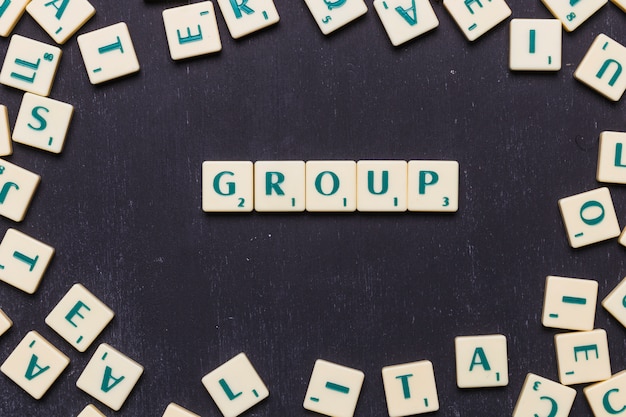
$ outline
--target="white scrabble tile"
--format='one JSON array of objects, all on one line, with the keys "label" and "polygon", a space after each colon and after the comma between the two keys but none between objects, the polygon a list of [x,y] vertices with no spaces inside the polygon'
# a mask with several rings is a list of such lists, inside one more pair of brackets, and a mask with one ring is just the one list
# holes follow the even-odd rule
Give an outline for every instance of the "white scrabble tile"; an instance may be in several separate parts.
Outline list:
[{"label": "white scrabble tile", "polygon": [[398,212],[407,210],[407,162],[399,160],[362,160],[357,162],[357,210],[363,212]]},{"label": "white scrabble tile", "polygon": [[547,327],[574,330],[593,330],[594,326],[597,300],[598,286],[597,281],[586,279],[571,278],[554,276],[547,276],[546,281],[542,319],[542,324]]},{"label": "white scrabble tile", "polygon": [[10,42],[0,74],[0,83],[9,86],[25,91],[47,97],[50,93],[62,53],[61,49],[51,45],[18,35],[13,35]]},{"label": "white scrabble tile", "polygon": [[487,32],[503,21],[511,15],[511,10],[504,0],[444,0],[443,4],[468,40],[473,41]]},{"label": "white scrabble tile", "polygon": [[63,44],[87,22],[96,12],[95,8],[86,0],[32,0],[26,8],[27,11],[40,26],[51,36],[53,40],[59,44]]},{"label": "white scrabble tile", "polygon": [[89,79],[92,84],[98,84],[131,74],[139,71],[140,67],[134,48],[127,25],[123,22],[115,24],[76,37]]},{"label": "white scrabble tile", "polygon": [[382,375],[388,411],[389,417],[401,417],[432,412],[439,410],[439,403],[432,362],[426,360],[417,362],[385,367],[382,370]]},{"label": "white scrabble tile", "polygon": [[624,228],[618,238],[618,243],[621,245],[626,247],[626,228]]},{"label": "white scrabble tile", "polygon": [[613,4],[617,6],[619,8],[626,13],[626,0],[612,0]]},{"label": "white scrabble tile", "polygon": [[69,358],[51,344],[36,332],[31,330],[24,338],[1,366],[0,370],[35,399],[40,399],[57,379],[70,362]]},{"label": "white scrabble tile", "polygon": [[0,104],[0,156],[7,156],[13,153],[9,118],[8,114],[8,110],[6,106]]},{"label": "white scrabble tile", "polygon": [[1,336],[5,333],[11,328],[13,324],[12,320],[8,317],[4,311],[0,309],[0,336]]},{"label": "white scrabble tile", "polygon": [[15,221],[19,222],[23,220],[40,180],[40,176],[16,165],[0,159],[0,215]]},{"label": "white scrabble tile", "polygon": [[623,71],[626,64],[626,47],[603,34],[599,34],[596,38],[589,49],[574,73],[575,78],[606,97],[613,101],[619,101],[626,89],[626,73]]},{"label": "white scrabble tile", "polygon": [[55,252],[54,248],[39,241],[15,229],[9,228],[0,244],[0,280],[9,284],[27,293],[32,294],[36,291],[47,268]]},{"label": "white scrabble tile", "polygon": [[30,0],[9,0],[11,1],[4,0],[0,6],[0,36],[7,37],[11,32],[24,13],[26,7]]},{"label": "white scrabble tile", "polygon": [[86,406],[77,417],[106,417],[103,413],[98,410],[95,406],[90,404],[90,405]]},{"label": "white scrabble tile", "polygon": [[459,178],[459,165],[457,161],[429,161],[413,160],[408,162],[408,210],[419,212],[456,212],[458,208]]},{"label": "white scrabble tile", "polygon": [[56,100],[29,93],[25,93],[22,101],[13,132],[13,141],[58,154],[62,151],[67,133],[74,110],[72,105]]},{"label": "white scrabble tile", "polygon": [[607,3],[608,0],[571,0],[567,1],[555,0],[542,0],[542,2],[548,10],[552,13],[554,17],[560,20],[567,32],[573,31],[577,28],[599,10],[603,6]]},{"label": "white scrabble tile", "polygon": [[577,248],[613,238],[619,236],[620,229],[610,193],[608,188],[604,187],[561,199],[558,202],[569,242],[573,248]]},{"label": "white scrabble tile", "polygon": [[367,7],[363,0],[304,0],[323,34],[327,35],[353,21],[368,12]]},{"label": "white scrabble tile", "polygon": [[200,416],[174,403],[170,403],[166,409],[162,417],[200,417]]},{"label": "white scrabble tile", "polygon": [[92,343],[114,317],[114,312],[84,287],[80,284],[75,284],[66,294],[54,308],[45,319],[45,323],[54,330],[69,343],[80,352],[84,352]]},{"label": "white scrabble tile", "polygon": [[312,212],[351,212],[356,210],[356,161],[306,161],[306,210]]},{"label": "white scrabble tile", "polygon": [[263,212],[300,212],[305,210],[305,165],[304,161],[257,161],[254,165],[254,206],[256,211]]},{"label": "white scrabble tile", "polygon": [[507,343],[506,336],[495,334],[493,335],[461,336],[455,338],[456,369],[457,381],[458,388],[470,388],[504,386],[508,385],[508,364]]},{"label": "white scrabble tile", "polygon": [[626,184],[626,132],[619,132],[605,131],[600,133],[598,160],[596,177],[597,181],[611,183]]},{"label": "white scrabble tile", "polygon": [[243,413],[269,396],[269,391],[245,354],[246,353],[240,353],[203,377],[202,382],[221,412],[226,417],[236,417]]},{"label": "white scrabble tile", "polygon": [[204,161],[202,167],[202,209],[206,212],[249,212],[253,210],[254,206],[254,167],[251,161]]},{"label": "white scrabble tile", "polygon": [[603,299],[601,303],[604,308],[626,328],[626,277]]},{"label": "white scrabble tile", "polygon": [[222,46],[213,4],[210,0],[167,9],[163,11],[162,15],[171,58],[177,60],[204,55],[217,52],[221,50]]},{"label": "white scrabble tile", "polygon": [[510,38],[509,67],[511,70],[528,71],[557,71],[561,69],[562,47],[562,25],[560,21],[556,19],[512,19],[510,25]]},{"label": "white scrabble tile", "polygon": [[569,385],[601,381],[610,378],[611,374],[611,369],[607,337],[606,333],[602,328],[590,331],[565,333],[555,335],[555,343],[559,376],[560,382],[565,385]]},{"label": "white scrabble tile", "polygon": [[393,45],[397,46],[402,44],[436,28],[440,24],[429,0],[374,0],[374,7]]},{"label": "white scrabble tile", "polygon": [[232,38],[237,39],[275,24],[279,22],[279,16],[273,0],[247,0],[243,1],[231,0],[218,0],[218,3]]},{"label": "white scrabble tile", "polygon": [[534,374],[528,373],[525,380],[519,397],[513,411],[512,417],[542,416],[563,417],[568,417],[576,396],[576,390],[558,383]]},{"label": "white scrabble tile", "polygon": [[622,415],[626,410],[626,370],[616,374],[609,379],[586,387],[583,390],[594,416],[597,417],[609,417],[617,415]]},{"label": "white scrabble tile", "polygon": [[315,363],[303,405],[305,409],[329,416],[336,417],[353,417],[364,379],[364,372],[319,359]]}]

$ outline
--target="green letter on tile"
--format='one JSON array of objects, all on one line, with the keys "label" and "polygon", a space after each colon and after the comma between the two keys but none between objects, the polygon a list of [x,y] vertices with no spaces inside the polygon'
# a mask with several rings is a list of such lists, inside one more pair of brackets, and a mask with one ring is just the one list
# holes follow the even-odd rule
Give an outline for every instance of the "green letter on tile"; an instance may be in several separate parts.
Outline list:
[{"label": "green letter on tile", "polygon": [[484,351],[482,347],[477,347],[474,352],[472,359],[472,360],[469,371],[471,372],[473,369],[475,365],[479,365],[483,367],[485,371],[490,371],[491,369],[488,361]]}]

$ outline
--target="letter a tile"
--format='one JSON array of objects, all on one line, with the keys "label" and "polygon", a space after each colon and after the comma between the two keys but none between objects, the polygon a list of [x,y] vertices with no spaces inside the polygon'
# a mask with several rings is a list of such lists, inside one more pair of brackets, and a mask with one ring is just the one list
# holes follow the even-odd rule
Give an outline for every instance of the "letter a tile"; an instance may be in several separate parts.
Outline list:
[{"label": "letter a tile", "polygon": [[26,10],[41,27],[51,36],[53,40],[59,44],[63,44],[87,22],[96,12],[95,8],[86,0],[32,0],[28,5]]},{"label": "letter a tile", "polygon": [[507,343],[505,335],[481,335],[479,336],[460,336],[455,338],[457,386],[460,388],[470,388],[504,386],[508,385],[508,366]]},{"label": "letter a tile", "polygon": [[409,41],[437,27],[440,24],[431,5],[429,0],[374,0],[374,6],[393,45],[397,46]]}]

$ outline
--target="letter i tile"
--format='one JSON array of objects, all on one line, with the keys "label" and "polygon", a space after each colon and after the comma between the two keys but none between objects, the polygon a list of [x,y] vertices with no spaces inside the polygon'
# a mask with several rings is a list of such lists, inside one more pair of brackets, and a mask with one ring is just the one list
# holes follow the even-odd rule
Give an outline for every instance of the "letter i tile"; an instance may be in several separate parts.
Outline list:
[{"label": "letter i tile", "polygon": [[367,12],[367,6],[363,0],[305,0],[305,2],[323,34],[327,35],[355,20]]},{"label": "letter i tile", "polygon": [[3,0],[0,6],[0,36],[7,38],[23,14],[27,5],[31,0]]},{"label": "letter i tile", "polygon": [[382,370],[383,381],[389,416],[392,417],[402,417],[432,412],[439,410],[439,404],[434,374],[433,365],[429,360],[422,361],[386,367]]},{"label": "letter i tile", "polygon": [[528,373],[513,412],[512,417],[522,417],[542,415],[556,417],[568,417],[577,393],[575,389],[562,385],[558,383],[534,374]]},{"label": "letter i tile", "polygon": [[559,334],[555,335],[555,343],[559,376],[560,382],[565,385],[569,385],[601,381],[611,377],[611,368],[607,337],[606,333],[602,328],[591,331],[575,332]]},{"label": "letter i tile", "polygon": [[586,387],[583,390],[594,416],[599,417],[609,417],[622,414],[626,412],[626,370],[616,374],[609,379]]},{"label": "letter i tile", "polygon": [[8,229],[0,245],[0,280],[17,288],[27,293],[32,294],[36,291],[47,268],[54,254],[54,248],[43,243],[15,229]]},{"label": "letter i tile", "polygon": [[279,16],[273,0],[217,0],[230,33],[233,39],[238,39],[279,22]]},{"label": "letter i tile", "polygon": [[87,22],[96,12],[95,8],[86,0],[32,0],[26,8],[27,11],[40,26],[51,36],[53,40],[59,44],[63,44]]},{"label": "letter i tile", "polygon": [[4,311],[0,309],[0,336],[1,336],[5,333],[11,328],[13,324],[12,320],[8,317]]},{"label": "letter i tile", "polygon": [[174,403],[170,403],[166,409],[162,417],[200,417],[200,416],[187,410],[184,408]]},{"label": "letter i tile", "polygon": [[598,282],[593,280],[552,276],[547,276],[546,281],[544,303],[542,317],[542,324],[547,327],[571,330],[592,330],[594,327],[597,299],[598,287]]},{"label": "letter i tile", "polygon": [[364,373],[358,370],[350,368],[323,360],[316,360],[303,405],[305,409],[329,416],[336,417],[352,417],[354,414],[364,379]]},{"label": "letter i tile", "polygon": [[496,335],[460,336],[455,338],[456,369],[457,381],[458,388],[471,388],[504,386],[508,385],[508,366],[507,343],[505,335]]},{"label": "letter i tile", "polygon": [[82,410],[80,414],[76,417],[106,417],[103,413],[98,410],[95,406],[90,404]]},{"label": "letter i tile", "polygon": [[626,47],[605,35],[600,33],[595,39],[574,73],[575,78],[606,97],[613,101],[619,101],[621,97],[626,89],[626,72],[624,72],[624,65],[626,65]]}]

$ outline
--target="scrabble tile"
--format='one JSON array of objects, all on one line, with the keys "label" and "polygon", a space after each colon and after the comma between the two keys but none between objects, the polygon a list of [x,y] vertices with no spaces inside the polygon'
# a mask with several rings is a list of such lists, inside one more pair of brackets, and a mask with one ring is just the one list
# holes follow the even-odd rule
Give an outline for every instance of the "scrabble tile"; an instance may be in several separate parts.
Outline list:
[{"label": "scrabble tile", "polygon": [[456,212],[458,208],[459,178],[459,165],[457,161],[422,161],[414,160],[408,162],[408,210],[419,212]]},{"label": "scrabble tile", "polygon": [[222,46],[213,4],[210,0],[172,8],[164,10],[162,14],[170,53],[172,59],[177,60],[204,55],[217,52],[221,50]]},{"label": "scrabble tile", "polygon": [[618,238],[618,243],[623,246],[626,246],[626,228],[624,228]]},{"label": "scrabble tile", "polygon": [[303,406],[307,410],[334,417],[352,417],[354,414],[362,385],[364,380],[364,373],[358,370],[347,367],[326,361],[320,359],[316,361],[307,390]]},{"label": "scrabble tile", "polygon": [[132,391],[143,372],[143,366],[106,344],[101,344],[96,351],[76,382],[77,387],[112,409],[118,411]]},{"label": "scrabble tile", "polygon": [[470,388],[504,386],[508,385],[508,366],[507,345],[506,336],[495,334],[494,335],[460,336],[455,338],[456,365],[457,385],[460,388]]},{"label": "scrabble tile", "polygon": [[512,19],[510,25],[510,40],[509,67],[511,70],[530,71],[557,71],[561,69],[562,47],[562,25],[560,21],[556,19]]},{"label": "scrabble tile", "polygon": [[385,367],[382,370],[382,375],[389,417],[401,417],[437,411],[439,408],[439,404],[434,374],[433,365],[429,360]]},{"label": "scrabble tile", "polygon": [[610,378],[611,374],[611,369],[607,337],[606,333],[602,328],[590,331],[564,333],[555,335],[555,343],[559,376],[560,382],[565,385],[569,385],[601,381]]},{"label": "scrabble tile", "polygon": [[552,276],[547,276],[546,283],[542,319],[542,323],[546,327],[574,330],[593,330],[594,326],[597,298],[598,288],[597,281],[586,279],[582,279]]},{"label": "scrabble tile", "polygon": [[209,373],[202,378],[202,382],[221,412],[226,417],[236,417],[260,402],[269,396],[269,391],[245,354],[241,353]]},{"label": "scrabble tile", "polygon": [[8,110],[6,106],[0,104],[0,156],[6,156],[11,155],[13,151],[12,147],[11,134],[10,130],[9,121]]},{"label": "scrabble tile", "polygon": [[586,387],[583,390],[594,416],[599,417],[609,417],[623,414],[626,410],[626,399],[625,395],[626,389],[626,371],[622,371],[613,376],[609,379]]},{"label": "scrabble tile", "polygon": [[140,67],[128,29],[127,25],[122,22],[81,35],[77,39],[80,51],[83,58],[90,82],[93,84],[98,84],[131,74],[139,71]]},{"label": "scrabble tile", "polygon": [[26,8],[27,11],[40,26],[51,36],[53,40],[59,44],[63,44],[87,22],[96,12],[95,8],[86,0],[32,0]]},{"label": "scrabble tile", "polygon": [[299,212],[304,211],[305,207],[305,163],[302,161],[257,161],[254,165],[254,200],[255,211],[264,212],[288,212],[286,211]]},{"label": "scrabble tile", "polygon": [[397,46],[407,42],[437,27],[439,22],[435,13],[429,0],[374,0],[374,7],[393,45]]},{"label": "scrabble tile", "polygon": [[626,153],[624,149],[626,146],[626,132],[616,132],[606,131],[600,133],[598,161],[596,177],[597,181],[611,183],[626,184]]},{"label": "scrabble tile", "polygon": [[619,236],[620,229],[610,193],[608,189],[604,187],[561,199],[558,202],[569,242],[573,248],[577,248],[613,238]]},{"label": "scrabble tile", "polygon": [[0,74],[0,83],[15,88],[43,96],[48,96],[50,93],[62,53],[61,49],[51,45],[18,35],[13,35],[10,42]]},{"label": "scrabble tile", "polygon": [[626,65],[626,47],[615,41],[603,34],[599,34],[596,38],[589,49],[574,73],[575,78],[606,97],[613,101],[619,101],[626,89],[626,74],[623,73],[624,65]]},{"label": "scrabble tile", "polygon": [[601,301],[602,306],[626,328],[626,277]]},{"label": "scrabble tile", "polygon": [[607,0],[571,0],[567,1],[557,0],[542,0],[542,2],[548,10],[552,13],[554,17],[560,20],[566,31],[570,32],[575,30],[577,28],[599,10],[603,6],[607,3]]},{"label": "scrabble tile", "polygon": [[363,0],[304,0],[323,34],[327,35],[355,20],[367,12],[367,6]]},{"label": "scrabble tile", "polygon": [[15,229],[9,228],[0,244],[0,280],[5,282],[27,293],[32,294],[36,291],[47,268],[55,252],[54,248],[43,243]]},{"label": "scrabble tile", "polygon": [[0,36],[7,37],[11,32],[24,13],[26,7],[30,0],[9,0],[11,1],[4,0],[0,6]]},{"label": "scrabble tile", "polygon": [[18,114],[13,133],[13,141],[58,154],[62,151],[67,133],[74,110],[72,105],[59,101],[29,93],[25,93]]},{"label": "scrabble tile", "polygon": [[503,21],[511,15],[511,10],[504,0],[444,0],[443,4],[455,21],[463,33],[469,41],[474,41]]},{"label": "scrabble tile", "polygon": [[612,0],[613,4],[614,4],[619,8],[626,13],[626,0]]},{"label": "scrabble tile", "polygon": [[98,410],[95,406],[90,404],[86,407],[85,408],[77,417],[106,417],[103,413]]},{"label": "scrabble tile", "polygon": [[36,332],[31,330],[24,338],[1,366],[0,371],[6,375],[35,399],[41,399],[51,386],[57,379],[70,362],[69,358],[51,344]]},{"label": "scrabble tile", "polygon": [[204,212],[249,212],[253,210],[254,206],[254,167],[251,161],[204,161],[202,167],[202,207]]},{"label": "scrabble tile", "polygon": [[18,166],[0,159],[0,215],[15,221],[19,222],[23,220],[29,205],[40,181],[40,176]]},{"label": "scrabble tile", "polygon": [[356,210],[356,161],[306,161],[306,210],[313,212],[351,212]]},{"label": "scrabble tile", "polygon": [[5,333],[11,328],[13,324],[12,320],[8,317],[4,311],[0,309],[0,336],[1,336]]},{"label": "scrabble tile", "polygon": [[232,38],[237,39],[275,24],[279,22],[279,16],[273,0],[217,0]]},{"label": "scrabble tile", "polygon": [[200,416],[187,410],[184,408],[174,403],[170,403],[166,409],[162,417],[200,417]]},{"label": "scrabble tile", "polygon": [[54,330],[69,343],[80,352],[84,352],[114,317],[114,312],[84,287],[80,284],[75,284],[48,315],[45,320],[46,324]]},{"label": "scrabble tile", "polygon": [[512,417],[542,416],[563,417],[568,417],[576,395],[576,390],[558,383],[534,374],[528,373],[525,380],[519,397],[513,411]]},{"label": "scrabble tile", "polygon": [[398,160],[393,161],[377,160],[362,160],[357,162],[357,210],[363,212],[370,212],[374,211],[385,212],[398,212],[407,210],[407,162]]}]

